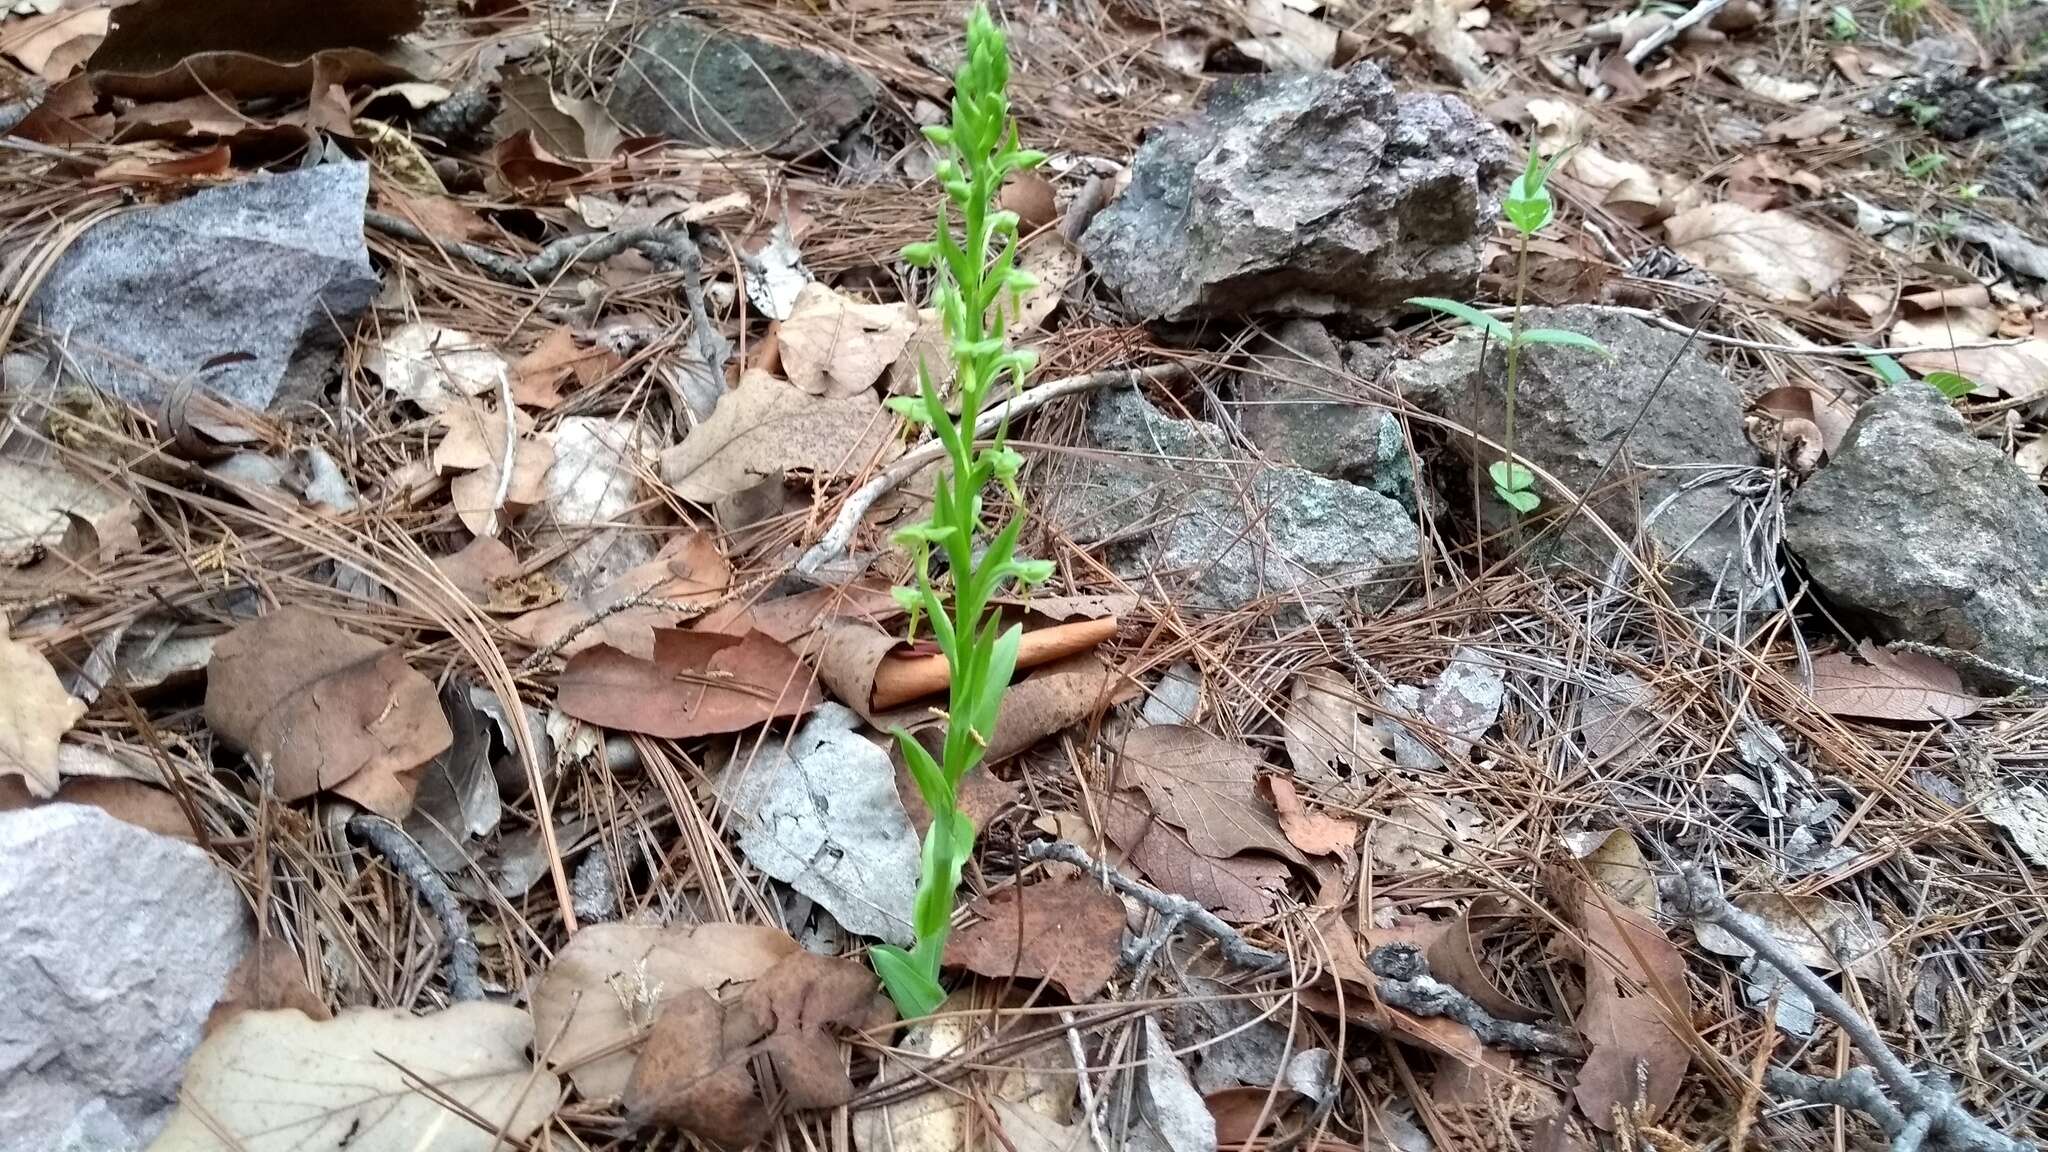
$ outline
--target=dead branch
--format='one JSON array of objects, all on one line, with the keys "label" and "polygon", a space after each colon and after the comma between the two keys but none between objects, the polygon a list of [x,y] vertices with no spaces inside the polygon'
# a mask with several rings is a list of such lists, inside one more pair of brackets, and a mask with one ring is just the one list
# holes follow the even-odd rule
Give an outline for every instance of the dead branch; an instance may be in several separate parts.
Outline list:
[{"label": "dead branch", "polygon": [[440,923],[448,955],[450,1000],[455,1002],[480,1001],[485,997],[479,975],[480,953],[460,905],[439,872],[413,840],[397,824],[371,813],[360,813],[347,820],[347,832],[380,853],[395,872],[404,878],[433,912]]},{"label": "dead branch", "polygon": [[1871,1064],[1835,1081],[1774,1072],[1766,1081],[1774,1091],[1863,1113],[1892,1139],[1895,1152],[1917,1152],[1924,1140],[1932,1139],[1935,1146],[1974,1152],[2017,1152],[2034,1147],[1995,1131],[1964,1108],[1949,1086],[1944,1072],[1917,1073],[1907,1066],[1863,1016],[1774,936],[1764,923],[1730,903],[1720,892],[1710,872],[1696,864],[1686,864],[1659,884],[1674,914],[1698,922],[1715,924],[1737,938],[1808,996],[1814,1007],[1836,1023]]}]

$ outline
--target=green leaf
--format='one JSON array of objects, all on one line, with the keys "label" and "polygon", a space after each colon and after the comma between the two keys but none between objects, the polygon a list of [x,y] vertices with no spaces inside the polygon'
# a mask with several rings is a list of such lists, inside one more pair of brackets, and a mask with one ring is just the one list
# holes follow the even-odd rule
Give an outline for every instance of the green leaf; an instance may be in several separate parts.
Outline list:
[{"label": "green leaf", "polygon": [[1950,400],[1957,400],[1974,392],[1978,386],[1977,382],[1962,374],[1950,371],[1935,371],[1923,376],[1924,382],[1934,387]]},{"label": "green leaf", "polygon": [[1533,511],[1540,506],[1541,499],[1534,491],[1511,491],[1496,487],[1496,495],[1503,502],[1518,512],[1525,514]]},{"label": "green leaf", "polygon": [[1054,561],[1042,559],[1018,560],[1013,563],[1013,571],[1016,578],[1022,585],[1033,586],[1047,582],[1055,572]]},{"label": "green leaf", "polygon": [[871,963],[902,1018],[911,1019],[931,1016],[944,1004],[945,991],[931,976],[918,968],[908,953],[894,945],[875,945],[870,951]]},{"label": "green leaf", "polygon": [[1911,379],[1910,373],[1894,358],[1885,354],[1870,354],[1865,357],[1867,363],[1877,374],[1881,382],[1887,386],[1891,386],[1906,382]]},{"label": "green leaf", "polygon": [[1022,624],[1013,624],[997,640],[981,684],[981,698],[976,707],[975,730],[985,739],[993,735],[998,718],[1003,697],[1007,693],[1016,665],[1021,644]]},{"label": "green leaf", "polygon": [[1526,236],[1538,232],[1550,222],[1554,214],[1553,201],[1547,189],[1538,189],[1534,195],[1517,195],[1518,191],[1523,190],[1522,177],[1517,179],[1503,203],[1503,213],[1516,230]]},{"label": "green leaf", "polygon": [[1507,324],[1468,305],[1453,300],[1431,297],[1412,297],[1406,303],[1452,316],[1486,332],[1492,337],[1505,342],[1511,338],[1511,330]]},{"label": "green leaf", "polygon": [[939,257],[938,246],[934,240],[908,244],[900,252],[900,256],[903,261],[915,267],[928,269],[934,266]]},{"label": "green leaf", "polygon": [[891,587],[891,595],[900,608],[909,613],[918,613],[924,608],[923,594],[915,588],[904,586]]},{"label": "green leaf", "polygon": [[1534,476],[1527,468],[1519,464],[1510,465],[1507,461],[1495,461],[1490,466],[1488,472],[1498,490],[1510,492],[1520,492],[1534,489]]},{"label": "green leaf", "polygon": [[890,396],[885,401],[885,407],[916,424],[927,425],[935,422],[932,414],[923,396]]},{"label": "green leaf", "polygon": [[1572,347],[1592,352],[1604,358],[1613,358],[1608,350],[1597,341],[1580,333],[1567,330],[1541,328],[1522,331],[1516,341],[1521,345],[1548,345]]}]

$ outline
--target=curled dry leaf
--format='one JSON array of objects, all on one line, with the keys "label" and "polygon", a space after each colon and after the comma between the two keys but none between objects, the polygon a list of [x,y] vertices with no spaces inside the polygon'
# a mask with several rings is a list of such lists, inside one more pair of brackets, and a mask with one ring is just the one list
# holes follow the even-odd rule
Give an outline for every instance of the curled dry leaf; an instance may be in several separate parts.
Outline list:
[{"label": "curled dry leaf", "polygon": [[[887,652],[874,669],[870,708],[882,712],[945,690],[951,682],[951,669],[944,655],[936,652]],[[1020,673],[1084,653],[1116,635],[1119,623],[1113,618],[1079,621],[1028,630],[1022,636],[1016,660]]]},{"label": "curled dry leaf", "polygon": [[713,610],[693,625],[698,630],[740,634],[750,630],[764,633],[806,655],[811,655],[814,637],[829,623],[844,619],[876,625],[903,614],[888,585],[872,580],[862,580],[844,584],[823,586],[775,599],[750,602],[736,601]]},{"label": "curled dry leaf", "polygon": [[1306,860],[1288,839],[1271,807],[1258,799],[1255,789],[1257,776],[1267,765],[1253,750],[1190,727],[1175,725],[1154,725],[1133,730],[1126,739],[1119,762],[1122,783],[1138,786],[1148,797],[1156,814],[1186,830],[1189,844],[1202,854],[1222,859],[1250,849],[1264,850],[1305,866]]},{"label": "curled dry leaf", "polygon": [[1846,240],[1787,211],[1758,211],[1736,203],[1715,203],[1685,211],[1665,222],[1664,229],[1672,248],[1695,265],[1771,301],[1782,303],[1808,303],[1831,291],[1848,269],[1854,252]]},{"label": "curled dry leaf", "polygon": [[840,399],[869,391],[903,352],[919,325],[919,312],[909,304],[871,304],[852,299],[814,281],[802,286],[790,314],[778,327],[781,363],[790,382],[809,394]]},{"label": "curled dry leaf", "polygon": [[553,90],[546,76],[513,70],[500,77],[501,110],[493,123],[493,134],[501,139],[525,130],[537,143],[556,155],[600,162],[609,157],[625,135],[599,102],[568,96]]},{"label": "curled dry leaf", "polygon": [[838,1033],[882,1027],[896,1017],[870,970],[856,961],[797,952],[785,957],[736,997],[722,1002],[706,990],[694,989],[679,995],[658,1017],[635,1064],[625,1097],[629,1117],[641,1126],[671,1126],[735,1149],[753,1143],[772,1129],[783,1111],[831,1108],[845,1104],[853,1094]]},{"label": "curled dry leaf", "polygon": [[1125,916],[1122,900],[1085,876],[1048,879],[1026,887],[1006,887],[975,903],[971,910],[980,921],[954,933],[947,945],[945,962],[994,979],[1051,980],[1076,1004],[1092,999],[1114,975],[1120,962]]},{"label": "curled dry leaf", "polygon": [[1924,722],[1962,718],[1976,712],[1985,701],[1965,691],[1959,673],[1937,660],[1913,652],[1891,652],[1865,642],[1854,657],[1846,653],[1832,653],[1813,660],[1811,698],[1815,706],[1833,716]]},{"label": "curled dry leaf", "polygon": [[204,1039],[186,1069],[178,1107],[151,1152],[315,1152],[484,1152],[509,1140],[525,1141],[553,1114],[561,1095],[558,1078],[531,1065],[534,1023],[525,1011],[509,1005],[472,1001],[420,1018],[401,1010],[356,1009],[324,1022],[295,1009],[240,1012]]},{"label": "curled dry leaf", "polygon": [[1037,279],[1037,285],[1018,299],[1006,326],[1013,335],[1040,328],[1064,298],[1065,292],[1082,270],[1083,258],[1079,247],[1056,229],[1047,229],[1025,241],[1019,248],[1017,266]]},{"label": "curled dry leaf", "polygon": [[53,667],[40,652],[0,633],[0,777],[20,775],[31,795],[44,799],[56,795],[59,787],[60,738],[85,714],[88,706],[66,693]]},{"label": "curled dry leaf", "polygon": [[437,421],[447,432],[433,455],[438,471],[459,473],[450,483],[451,502],[458,516],[474,536],[495,536],[506,515],[538,504],[547,494],[547,477],[556,457],[551,443],[533,434],[533,419],[515,407],[512,411],[512,451],[509,482],[504,477],[508,414],[478,404],[457,402],[439,414]]},{"label": "curled dry leaf", "polygon": [[1029,236],[1058,219],[1058,209],[1054,187],[1044,176],[1035,170],[1023,170],[1011,174],[1006,179],[998,200],[998,208],[1014,212],[1019,216],[1019,233]]},{"label": "curled dry leaf", "polygon": [[1627,829],[1615,829],[1603,836],[1589,835],[1587,839],[1596,841],[1582,859],[1589,881],[1621,904],[1647,916],[1655,916],[1661,912],[1661,900],[1656,885],[1656,878],[1633,835]]},{"label": "curled dry leaf", "polygon": [[2038,328],[2030,338],[2017,344],[1985,348],[1958,348],[1954,345],[1986,342],[2001,338],[1998,312],[1988,308],[1951,308],[1896,322],[1887,338],[1892,346],[1920,346],[1946,350],[1905,354],[1899,358],[1905,366],[1921,373],[1944,371],[1960,373],[1982,386],[1993,388],[2017,400],[2034,400],[2048,394],[2048,330]]},{"label": "curled dry leaf", "polygon": [[[31,564],[53,551],[80,552],[103,563],[141,546],[136,524],[141,511],[127,496],[49,463],[35,463],[8,457],[0,459],[0,520],[0,564],[15,567]],[[76,524],[90,531],[91,542],[78,550],[65,547]]]},{"label": "curled dry leaf", "polygon": [[1779,420],[1805,420],[1819,432],[1821,447],[1830,455],[1838,450],[1854,418],[1856,407],[1840,395],[1830,396],[1812,388],[1793,385],[1769,390],[1756,399],[1755,408]]},{"label": "curled dry leaf", "polygon": [[1109,839],[1123,853],[1125,862],[1160,889],[1193,899],[1231,923],[1248,923],[1272,915],[1286,890],[1289,874],[1285,861],[1253,853],[1219,859],[1194,850],[1185,835],[1156,816],[1144,793],[1133,789],[1115,793],[1104,799],[1104,826]]},{"label": "curled dry leaf", "polygon": [[408,666],[400,650],[346,630],[330,618],[302,607],[288,607],[240,626],[216,642],[209,665],[204,716],[215,733],[270,770],[277,795],[287,802],[330,791],[397,822],[411,810],[420,767],[449,747],[454,738],[431,681]]},{"label": "curled dry leaf", "polygon": [[[570,637],[560,650],[565,656],[604,644],[641,659],[653,659],[655,632],[684,622],[697,607],[721,600],[731,586],[732,570],[709,533],[693,529],[671,540],[652,561],[634,567],[600,590],[524,614],[510,623],[510,631],[538,649]],[[617,605],[632,600],[634,605],[620,610]]]},{"label": "curled dry leaf", "polygon": [[1633,162],[1610,157],[1596,145],[1586,145],[1571,153],[1565,165],[1565,175],[1593,192],[1599,204],[1610,213],[1638,227],[1646,226],[1668,212],[1666,198],[1657,179],[1646,167]]},{"label": "curled dry leaf", "polygon": [[743,492],[767,478],[780,478],[788,472],[807,472],[821,479],[846,478],[901,455],[897,418],[886,412],[872,390],[837,398],[815,396],[792,384],[751,369],[734,389],[720,397],[711,418],[662,455],[662,477],[682,499],[708,504]]},{"label": "curled dry leaf", "polygon": [[1477,90],[1486,83],[1487,54],[1468,29],[1467,19],[1475,12],[1484,13],[1483,0],[1412,0],[1410,11],[1388,24],[1388,30],[1411,39],[1427,49],[1441,67],[1456,77],[1465,88]]},{"label": "curled dry leaf", "polygon": [[603,644],[571,656],[558,682],[558,705],[567,715],[604,728],[674,739],[738,731],[769,720],[806,713],[822,700],[813,672],[787,647],[757,632],[742,636],[663,629],[655,631],[652,659],[643,659]]},{"label": "curled dry leaf", "polygon": [[308,985],[303,964],[287,941],[265,933],[259,934],[228,977],[227,985],[205,1022],[205,1034],[211,1035],[236,1015],[249,1011],[297,1010],[315,1022],[333,1019],[327,1004]]},{"label": "curled dry leaf", "polygon": [[1358,823],[1307,810],[1302,803],[1292,780],[1281,776],[1266,776],[1261,779],[1273,802],[1281,830],[1291,843],[1307,855],[1326,855],[1346,858],[1356,843],[1359,831]]},{"label": "curled dry leaf", "polygon": [[777,929],[758,925],[703,923],[662,926],[616,923],[592,925],[578,932],[542,974],[531,1004],[537,1033],[552,1045],[548,1064],[568,1076],[584,1100],[599,1101],[623,1096],[631,1075],[639,1038],[669,1002],[697,990],[716,992],[757,979],[800,948],[796,941]]}]

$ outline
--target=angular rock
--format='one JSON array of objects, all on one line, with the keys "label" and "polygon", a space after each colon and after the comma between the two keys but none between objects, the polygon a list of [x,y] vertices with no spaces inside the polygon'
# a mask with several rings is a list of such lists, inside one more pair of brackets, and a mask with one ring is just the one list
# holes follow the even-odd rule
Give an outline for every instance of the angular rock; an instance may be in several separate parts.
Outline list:
[{"label": "angular rock", "polygon": [[1238,373],[1233,411],[1240,429],[1267,459],[1366,487],[1415,509],[1414,478],[1408,447],[1398,419],[1388,410],[1363,400],[1360,383],[1375,379],[1386,364],[1382,351],[1362,343],[1340,347],[1320,322],[1294,318],[1250,346],[1250,365]]},{"label": "angular rock", "polygon": [[0,815],[0,1060],[0,1146],[24,1149],[90,1148],[97,1152],[122,1152],[147,1146],[170,1116],[185,1062],[199,1041],[203,1024],[250,941],[245,904],[230,879],[197,847],[147,832],[88,806],[53,804]]},{"label": "angular rock", "polygon": [[[1520,355],[1516,453],[1589,500],[1586,512],[1596,513],[1626,542],[1645,524],[1675,594],[1690,600],[1738,587],[1743,577],[1742,538],[1732,510],[1737,498],[1723,485],[1710,483],[1682,492],[1706,465],[1755,465],[1758,456],[1742,434],[1740,392],[1718,367],[1687,345],[1684,337],[1638,320],[1590,308],[1531,308],[1524,313],[1524,326],[1568,329],[1587,335],[1607,347],[1610,357],[1562,346],[1527,346]],[[1489,341],[1483,374],[1479,371],[1480,333],[1467,329],[1449,343],[1395,366],[1391,379],[1407,399],[1499,442],[1503,439],[1506,398],[1505,352],[1499,340]],[[1582,513],[1539,547],[1542,559],[1602,576],[1615,550]],[[1456,435],[1450,443],[1465,460],[1484,469],[1500,458],[1497,451]],[[1574,503],[1537,485],[1544,505],[1524,522],[1547,527],[1546,517],[1570,513]],[[1506,527],[1510,515],[1488,488],[1480,504],[1490,530]]]},{"label": "angular rock", "polygon": [[1785,539],[1820,591],[1838,606],[1858,614],[1884,640],[1911,640],[1968,651],[1997,664],[2048,676],[2048,504],[2023,472],[1993,446],[1974,439],[1959,413],[1934,389],[1918,382],[1898,385],[1863,405],[1834,459],[1794,494],[1787,507]]},{"label": "angular rock", "polygon": [[870,77],[838,59],[719,30],[694,18],[676,17],[656,22],[639,38],[620,67],[609,107],[622,121],[643,130],[701,144],[757,150],[785,159],[834,145],[873,112],[877,87]]},{"label": "angular rock", "polygon": [[1454,96],[1398,92],[1375,65],[1362,61],[1346,70],[1262,75],[1217,88],[1197,115],[1158,128],[1136,155],[1129,188],[1091,223],[1081,242],[1096,269],[1129,309],[1147,321],[1178,322],[1256,313],[1318,316],[1350,311],[1377,320],[1405,310],[1402,301],[1416,295],[1464,295],[1476,276],[1509,175],[1510,152],[1501,133]]},{"label": "angular rock", "polygon": [[[279,174],[262,174],[194,194],[181,201],[115,216],[90,228],[61,258],[31,302],[31,315],[66,345],[89,381],[133,402],[153,405],[179,380],[193,376],[204,389],[260,411],[271,404],[291,373],[318,378],[378,289],[362,233],[369,170],[363,163],[341,162]],[[200,370],[225,354],[246,354],[245,360]]]},{"label": "angular rock", "polygon": [[1087,459],[1053,497],[1052,517],[1078,542],[1103,542],[1111,566],[1127,577],[1185,584],[1188,603],[1228,611],[1270,596],[1286,603],[1327,602],[1349,595],[1370,606],[1387,603],[1414,572],[1419,553],[1418,531],[1409,513],[1397,502],[1368,489],[1291,467],[1275,467],[1246,461],[1230,449],[1220,429],[1203,421],[1170,419],[1136,392],[1120,390],[1096,396],[1087,426],[1094,446],[1112,455]]}]

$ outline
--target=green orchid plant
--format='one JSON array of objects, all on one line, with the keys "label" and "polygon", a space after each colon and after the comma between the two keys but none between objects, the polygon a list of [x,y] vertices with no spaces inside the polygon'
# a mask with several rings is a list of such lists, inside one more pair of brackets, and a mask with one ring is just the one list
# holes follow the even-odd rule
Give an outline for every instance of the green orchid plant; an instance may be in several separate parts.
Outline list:
[{"label": "green orchid plant", "polygon": [[[915,559],[916,585],[895,591],[911,618],[911,632],[927,619],[952,674],[943,743],[938,757],[902,728],[894,731],[932,820],[923,843],[920,882],[913,911],[914,948],[879,945],[870,953],[877,974],[904,1017],[929,1016],[945,1000],[938,975],[961,876],[977,831],[956,802],[960,782],[983,758],[1019,655],[1021,626],[1005,627],[991,603],[1007,581],[1030,587],[1051,577],[1052,563],[1016,557],[1024,510],[1016,482],[1023,458],[1006,444],[1006,426],[982,443],[975,432],[994,385],[1008,377],[1020,391],[1036,366],[1036,353],[1009,348],[1003,319],[1018,295],[1035,287],[1035,279],[1016,266],[1019,218],[995,206],[1006,176],[1044,163],[1045,154],[1020,148],[1007,94],[1009,63],[1003,34],[979,6],[967,23],[967,56],[955,79],[950,125],[927,127],[923,132],[945,155],[935,173],[944,191],[933,239],[904,249],[905,262],[935,272],[934,300],[949,342],[953,371],[951,396],[942,396],[925,364],[919,363],[919,395],[893,398],[889,405],[916,425],[928,426],[946,449],[929,519],[899,531],[895,538]],[[1007,522],[989,524],[982,495],[994,481],[1010,498]],[[944,576],[934,576],[934,556],[944,559]]]},{"label": "green orchid plant", "polygon": [[1503,457],[1488,468],[1498,499],[1519,514],[1528,514],[1541,505],[1531,472],[1515,461],[1516,427],[1516,402],[1521,350],[1530,345],[1563,345],[1591,351],[1604,357],[1610,355],[1603,345],[1580,333],[1558,329],[1524,329],[1522,319],[1527,280],[1529,242],[1554,217],[1554,203],[1546,181],[1567,153],[1561,153],[1546,163],[1532,150],[1524,169],[1512,183],[1503,202],[1503,214],[1518,234],[1516,289],[1510,324],[1468,305],[1453,300],[1431,297],[1410,298],[1407,303],[1449,315],[1485,332],[1489,338],[1500,341],[1505,348],[1507,373],[1503,430]]}]

